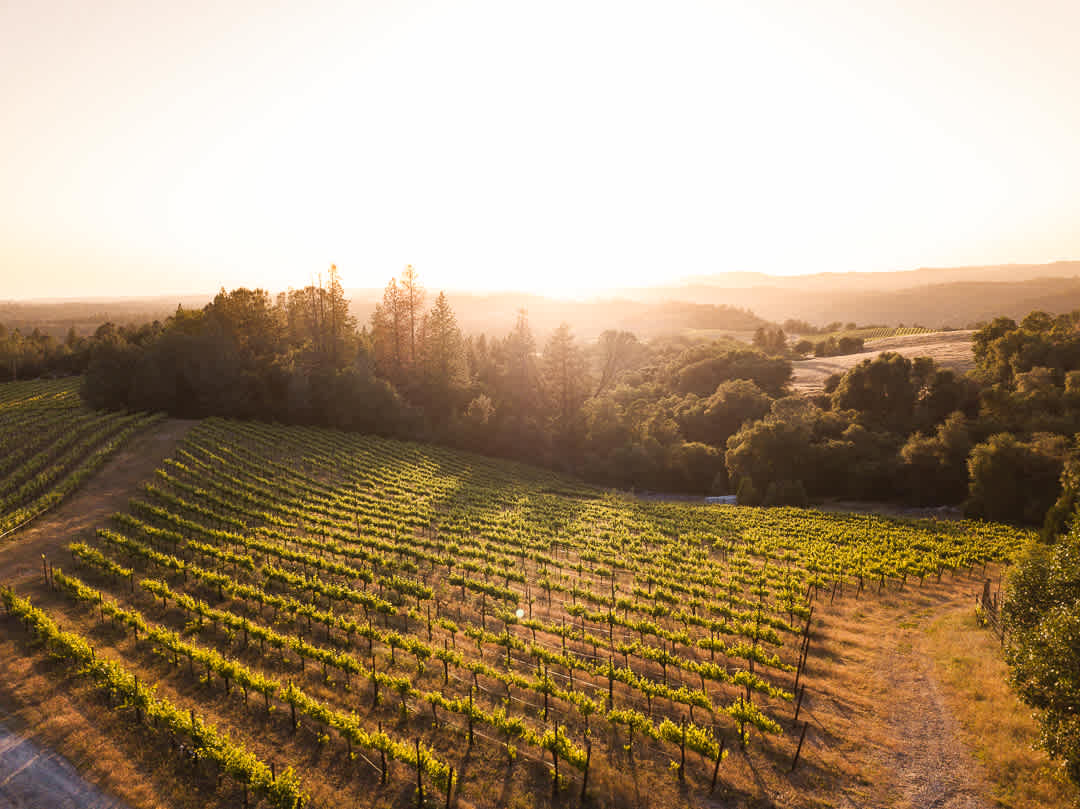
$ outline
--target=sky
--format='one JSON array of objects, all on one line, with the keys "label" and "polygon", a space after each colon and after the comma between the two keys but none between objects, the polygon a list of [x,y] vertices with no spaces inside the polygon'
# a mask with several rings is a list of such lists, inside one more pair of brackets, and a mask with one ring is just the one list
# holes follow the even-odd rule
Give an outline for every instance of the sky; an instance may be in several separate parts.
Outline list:
[{"label": "sky", "polygon": [[1080,47],[1080,2],[1008,0],[775,0],[641,3],[480,0],[321,3],[10,0],[0,8],[0,299],[195,293],[242,285],[276,290],[305,284],[336,262],[346,287],[380,287],[411,263],[429,288],[518,289],[574,295],[730,270],[778,273],[871,271],[1080,258]]}]

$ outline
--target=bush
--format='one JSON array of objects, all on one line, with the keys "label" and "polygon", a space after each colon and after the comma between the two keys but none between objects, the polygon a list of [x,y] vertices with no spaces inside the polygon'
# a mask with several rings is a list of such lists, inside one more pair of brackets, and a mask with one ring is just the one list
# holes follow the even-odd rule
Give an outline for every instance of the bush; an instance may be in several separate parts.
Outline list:
[{"label": "bush", "polygon": [[1011,668],[1010,680],[1025,703],[1038,710],[1041,729],[1040,745],[1053,757],[1063,759],[1069,779],[1080,786],[1080,529],[1075,520],[1073,529],[1052,547],[1033,542],[1026,547],[1008,577],[1003,607],[1006,636],[1006,658]]},{"label": "bush", "polygon": [[781,480],[771,482],[768,487],[763,504],[770,506],[778,505],[807,506],[808,498],[802,481]]},{"label": "bush", "polygon": [[761,498],[751,479],[744,477],[740,481],[736,494],[736,501],[738,505],[756,506],[761,504]]},{"label": "bush", "polygon": [[1007,433],[1001,433],[974,447],[968,461],[970,497],[964,507],[967,516],[1006,522],[1040,524],[1057,499],[1061,490],[1060,480],[1069,444],[1064,437],[1040,434],[1026,443]]}]

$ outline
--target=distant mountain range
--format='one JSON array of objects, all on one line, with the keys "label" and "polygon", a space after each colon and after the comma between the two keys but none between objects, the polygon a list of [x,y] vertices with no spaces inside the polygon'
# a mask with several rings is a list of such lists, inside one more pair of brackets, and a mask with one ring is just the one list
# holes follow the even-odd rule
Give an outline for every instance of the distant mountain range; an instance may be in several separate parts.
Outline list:
[{"label": "distant mountain range", "polygon": [[[751,331],[766,321],[779,323],[790,318],[821,326],[832,322],[962,328],[1003,315],[1019,319],[1035,308],[1057,313],[1080,309],[1080,260],[1045,264],[950,268],[924,268],[908,271],[869,273],[823,273],[796,277],[737,272],[687,278],[669,284],[614,290],[609,298],[579,301],[508,292],[489,295],[448,290],[447,295],[464,331],[503,335],[513,326],[517,309],[526,308],[537,335],[551,331],[564,319],[586,340],[607,328],[624,328],[646,337],[689,330]],[[368,319],[382,290],[352,290],[354,313],[363,320]]]},{"label": "distant mountain range", "polygon": [[[620,289],[601,299],[569,300],[515,292],[483,293],[447,290],[448,299],[464,332],[505,336],[513,327],[519,309],[525,308],[539,342],[565,320],[582,340],[591,340],[608,328],[631,330],[643,338],[675,333],[714,335],[727,332],[744,336],[762,324],[793,318],[821,326],[832,322],[962,328],[1003,315],[1017,319],[1038,308],[1055,314],[1080,309],[1080,261],[1064,261],[1048,264],[1001,265],[872,273],[824,273],[797,277],[735,272],[693,277],[654,286]],[[0,324],[26,330],[37,326],[59,336],[74,326],[79,333],[89,333],[103,322],[135,323],[168,317],[180,302],[187,308],[201,308],[213,295],[200,296],[126,298],[117,300],[0,302]],[[358,323],[368,323],[381,294],[382,289],[347,289]],[[428,304],[438,290],[431,289]]]},{"label": "distant mountain range", "polygon": [[[805,275],[775,275],[747,272],[734,272],[693,276],[682,279],[673,286],[680,288],[699,286],[729,288],[747,288],[766,287],[839,291],[886,291],[964,282],[1015,282],[1048,278],[1080,277],[1080,261],[1060,261],[1041,264],[1014,264],[943,268],[921,268],[912,270],[880,272],[821,273]],[[653,289],[665,290],[672,287],[660,286]]]},{"label": "distant mountain range", "polygon": [[766,319],[779,322],[791,317],[820,325],[835,321],[883,324],[963,327],[1001,315],[1019,318],[1036,308],[1058,314],[1080,308],[1080,260],[1047,264],[949,268],[925,268],[911,271],[872,273],[826,273],[802,276],[771,276],[753,273],[727,273],[688,279],[684,282],[644,289],[624,290],[621,294],[637,300],[687,300],[746,308]]}]

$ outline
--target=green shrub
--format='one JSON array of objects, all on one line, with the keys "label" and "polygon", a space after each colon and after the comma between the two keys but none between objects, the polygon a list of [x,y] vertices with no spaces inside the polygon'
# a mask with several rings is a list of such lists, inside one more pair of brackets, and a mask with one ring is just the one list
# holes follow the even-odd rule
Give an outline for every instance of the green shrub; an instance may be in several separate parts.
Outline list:
[{"label": "green shrub", "polygon": [[1080,786],[1080,527],[1074,518],[1072,531],[1052,546],[1032,542],[1024,548],[1009,576],[1003,606],[1006,635],[1006,658],[1011,668],[1010,680],[1025,703],[1038,710],[1041,729],[1040,743],[1052,757],[1063,760],[1070,779]]}]

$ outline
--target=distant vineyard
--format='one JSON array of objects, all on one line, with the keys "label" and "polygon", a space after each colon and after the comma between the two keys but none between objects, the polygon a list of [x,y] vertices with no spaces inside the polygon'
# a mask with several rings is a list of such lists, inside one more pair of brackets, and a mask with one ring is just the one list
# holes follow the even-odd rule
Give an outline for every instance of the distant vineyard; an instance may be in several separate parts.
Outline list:
[{"label": "distant vineyard", "polygon": [[[798,734],[786,734],[800,710],[815,596],[902,588],[1004,557],[1017,539],[1013,529],[981,523],[906,523],[874,517],[641,502],[588,488],[536,469],[426,446],[323,430],[209,420],[194,428],[180,449],[105,528],[71,544],[65,571],[53,570],[49,610],[61,613],[68,635],[53,641],[86,665],[79,637],[105,648],[124,670],[154,673],[164,694],[187,694],[201,680],[198,713],[237,729],[230,744],[251,758],[231,776],[259,798],[283,807],[332,781],[322,769],[342,760],[355,784],[407,783],[441,803],[450,794],[479,807],[499,804],[500,772],[514,772],[531,794],[606,786],[603,796],[627,789],[626,761],[649,762],[671,774],[670,802],[695,803],[722,782],[725,750],[759,744],[786,768],[798,754]],[[302,744],[329,751],[279,784],[261,762]],[[7,604],[51,637],[48,620],[8,594]],[[156,709],[188,735],[177,696]]]},{"label": "distant vineyard", "polygon": [[941,331],[940,329],[929,328],[925,327],[885,327],[868,330],[858,336],[863,336],[865,341],[869,341],[901,336],[906,336],[935,333]]},{"label": "distant vineyard", "polygon": [[866,342],[894,337],[938,333],[941,329],[913,326],[915,327],[882,327],[862,328],[838,331],[823,335],[817,335],[810,338],[814,341],[825,340],[831,337],[838,339],[843,337],[856,338],[861,338]]},{"label": "distant vineyard", "polygon": [[34,380],[0,385],[0,535],[7,533],[56,504],[101,466],[127,439],[160,417],[141,414],[127,415],[91,411],[82,404],[78,391],[78,379]]}]

